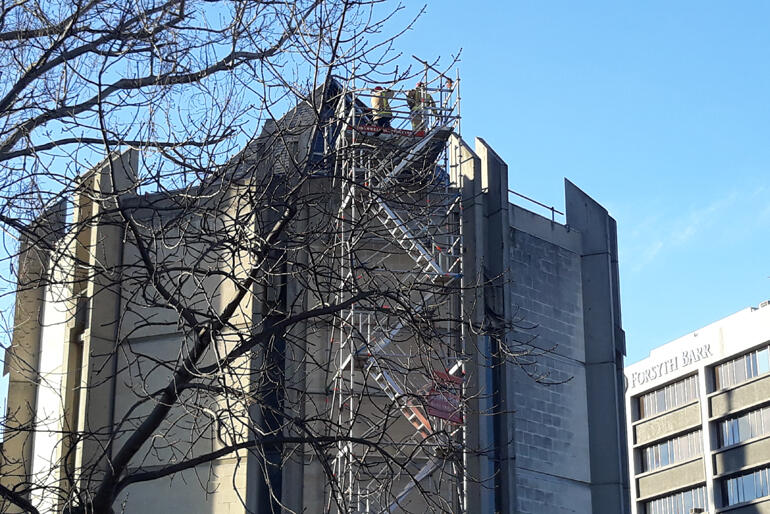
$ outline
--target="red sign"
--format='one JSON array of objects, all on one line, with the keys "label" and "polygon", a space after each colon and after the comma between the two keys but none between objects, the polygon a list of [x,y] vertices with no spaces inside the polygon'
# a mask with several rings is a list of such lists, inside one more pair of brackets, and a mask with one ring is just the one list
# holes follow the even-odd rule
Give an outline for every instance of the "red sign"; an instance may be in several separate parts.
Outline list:
[{"label": "red sign", "polygon": [[434,380],[429,391],[426,396],[426,410],[428,414],[448,421],[457,424],[462,424],[463,420],[461,400],[462,378],[439,372],[433,372]]},{"label": "red sign", "polygon": [[381,133],[384,134],[393,134],[403,136],[418,137],[422,137],[426,134],[424,130],[415,131],[403,129],[399,129],[388,127],[382,127],[375,125],[361,125],[353,127],[348,125],[348,130],[356,130],[367,135],[373,135]]}]

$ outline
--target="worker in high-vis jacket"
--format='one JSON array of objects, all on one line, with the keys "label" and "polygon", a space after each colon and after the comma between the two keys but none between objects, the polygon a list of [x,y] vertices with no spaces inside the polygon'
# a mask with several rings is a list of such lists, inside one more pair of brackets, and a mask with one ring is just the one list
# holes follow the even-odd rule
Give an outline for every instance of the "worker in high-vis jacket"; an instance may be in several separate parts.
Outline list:
[{"label": "worker in high-vis jacket", "polygon": [[371,100],[373,119],[376,125],[380,127],[391,127],[390,123],[393,117],[392,111],[390,105],[390,99],[394,97],[394,92],[388,89],[385,89],[380,86],[376,86],[373,91]]},{"label": "worker in high-vis jacket", "polygon": [[426,125],[430,125],[429,117],[431,113],[435,114],[435,103],[432,97],[428,92],[424,82],[418,82],[415,88],[407,92],[406,96],[411,115],[412,129],[415,131],[425,130]]}]

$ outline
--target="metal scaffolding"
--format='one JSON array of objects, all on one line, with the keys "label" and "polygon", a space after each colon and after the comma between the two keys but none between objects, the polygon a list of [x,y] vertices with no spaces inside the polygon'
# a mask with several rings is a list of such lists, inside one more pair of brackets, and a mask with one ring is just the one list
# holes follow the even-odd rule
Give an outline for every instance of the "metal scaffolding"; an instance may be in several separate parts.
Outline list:
[{"label": "metal scaffolding", "polygon": [[[463,335],[461,195],[461,174],[449,169],[448,140],[459,131],[459,79],[436,73],[426,63],[422,93],[428,93],[434,101],[400,108],[408,92],[394,91],[391,128],[377,126],[367,105],[373,90],[350,87],[340,99],[335,116],[337,120],[335,189],[340,195],[335,244],[340,275],[338,302],[365,290],[395,291],[392,303],[357,302],[336,321],[331,354],[332,427],[345,439],[337,444],[332,464],[336,485],[328,488],[326,510],[370,513],[393,512],[407,507],[425,512],[464,512],[466,480],[463,462],[464,437],[463,406],[465,340]],[[373,439],[393,457],[389,462],[371,446],[360,441]]]}]

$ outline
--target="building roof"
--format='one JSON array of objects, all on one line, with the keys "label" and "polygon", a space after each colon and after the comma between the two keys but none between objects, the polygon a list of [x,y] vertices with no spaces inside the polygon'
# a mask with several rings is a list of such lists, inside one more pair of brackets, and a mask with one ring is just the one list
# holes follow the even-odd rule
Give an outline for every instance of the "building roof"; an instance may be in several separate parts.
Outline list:
[{"label": "building roof", "polygon": [[627,394],[637,394],[642,391],[651,389],[694,371],[700,367],[713,364],[749,350],[770,340],[770,304],[764,302],[760,307],[748,307],[658,347],[653,349],[647,358],[625,367],[625,372],[627,383]]}]

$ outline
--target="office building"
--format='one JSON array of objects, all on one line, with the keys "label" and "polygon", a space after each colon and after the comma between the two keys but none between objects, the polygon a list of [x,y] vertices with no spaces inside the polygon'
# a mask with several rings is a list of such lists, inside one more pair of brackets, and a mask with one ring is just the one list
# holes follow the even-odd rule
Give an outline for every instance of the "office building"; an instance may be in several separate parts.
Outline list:
[{"label": "office building", "polygon": [[748,308],[653,350],[648,358],[626,367],[626,391],[632,503],[633,514],[665,514],[699,512],[741,514],[770,512],[770,332],[770,306],[765,302],[758,307]]}]

